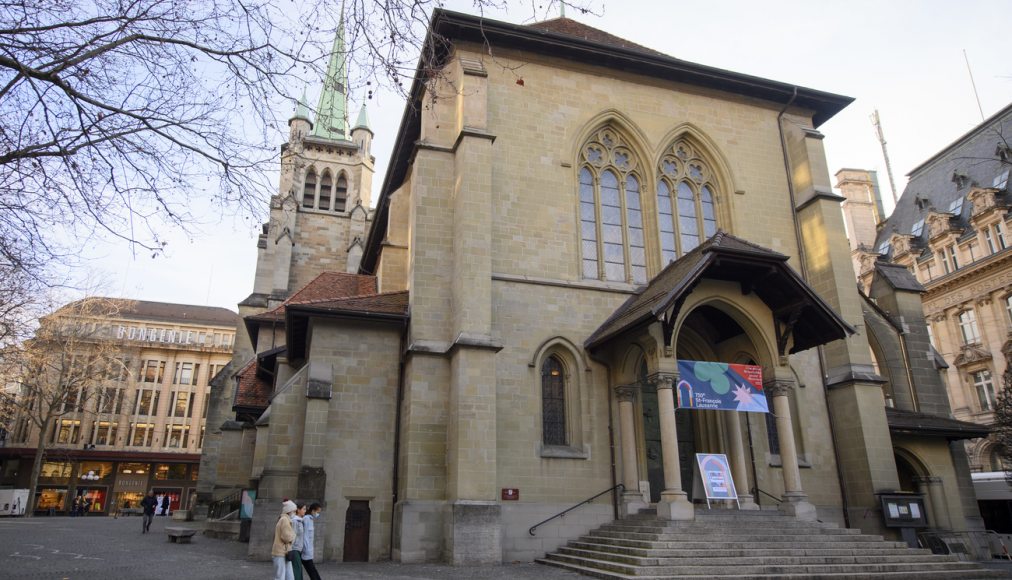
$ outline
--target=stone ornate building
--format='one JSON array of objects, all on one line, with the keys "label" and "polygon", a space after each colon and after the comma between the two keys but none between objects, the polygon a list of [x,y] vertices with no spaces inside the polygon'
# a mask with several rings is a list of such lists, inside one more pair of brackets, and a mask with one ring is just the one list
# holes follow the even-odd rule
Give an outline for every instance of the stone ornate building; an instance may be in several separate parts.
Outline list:
[{"label": "stone ornate building", "polygon": [[[1012,105],[1003,109],[914,169],[893,214],[875,229],[870,226],[879,222],[870,193],[873,189],[867,171],[845,169],[837,173],[838,186],[845,197],[846,218],[865,227],[851,230],[852,255],[862,288],[868,288],[876,266],[884,262],[906,268],[918,281],[927,325],[938,358],[937,366],[947,382],[949,403],[956,418],[985,425],[992,424],[995,395],[1003,389],[1001,378],[1008,368],[1008,358],[1012,351],[1012,249],[1009,242],[1009,213],[1008,182],[1012,156],[1007,140],[1012,131]],[[968,445],[971,469],[987,471],[1002,469],[987,439],[979,439]],[[877,359],[888,355],[880,350],[874,353]],[[918,356],[931,356],[927,350],[919,350]]]},{"label": "stone ornate building", "polygon": [[74,303],[62,307],[56,314],[70,313],[91,330],[81,352],[72,355],[84,357],[94,352],[86,348],[90,342],[102,343],[103,356],[114,356],[123,364],[101,384],[101,391],[80,406],[58,417],[49,432],[42,433],[24,416],[15,415],[6,445],[0,448],[0,487],[28,488],[39,436],[49,440],[33,508],[39,512],[67,513],[75,496],[89,499],[91,514],[111,514],[126,502],[136,507],[147,488],[170,497],[172,509],[188,509],[190,494],[196,488],[200,455],[205,437],[205,421],[210,393],[209,380],[231,361],[237,314],[223,308],[128,300],[104,299],[115,305],[106,316],[92,311],[78,315]]},{"label": "stone ornate building", "polygon": [[[866,315],[894,324],[884,312],[869,312],[854,283],[839,197],[832,192],[819,126],[852,101],[846,97],[681,61],[565,18],[523,27],[437,9],[431,22],[441,72],[413,85],[374,214],[322,212],[299,204],[311,126],[303,113],[293,118],[281,185],[261,244],[254,293],[242,305],[248,339],[210,411],[214,426],[201,463],[201,493],[208,502],[250,485],[258,490],[249,554],[265,559],[281,498],[321,500],[328,505],[317,554],[344,560],[446,561],[456,564],[534,559],[597,524],[653,506],[664,519],[693,519],[693,452],[725,453],[746,509],[779,509],[800,519],[818,518],[883,533],[878,492],[922,491],[932,526],[963,530],[980,526],[960,439],[981,431],[949,417],[942,382],[910,384],[930,406],[899,402],[889,410],[867,340]],[[678,359],[760,365],[773,414],[674,409]],[[909,307],[910,280],[883,270],[876,290],[881,301]],[[314,152],[349,150],[340,163],[365,163],[369,140],[360,141],[313,140]],[[935,372],[929,360],[909,356],[878,365],[894,375]],[[602,491],[615,503],[595,502],[531,535],[530,526]],[[361,255],[337,252],[365,226]],[[367,196],[365,186],[349,180],[348,209]],[[306,219],[331,220],[303,235]]]}]

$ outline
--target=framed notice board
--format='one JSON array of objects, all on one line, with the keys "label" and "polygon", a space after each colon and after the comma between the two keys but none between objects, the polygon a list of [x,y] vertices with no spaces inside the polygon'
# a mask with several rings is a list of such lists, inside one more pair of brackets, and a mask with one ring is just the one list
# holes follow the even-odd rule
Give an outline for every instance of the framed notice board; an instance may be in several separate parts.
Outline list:
[{"label": "framed notice board", "polygon": [[716,454],[696,453],[696,459],[700,477],[706,497],[708,509],[710,505],[710,500],[734,500],[740,509],[738,498],[726,455],[722,454]]}]

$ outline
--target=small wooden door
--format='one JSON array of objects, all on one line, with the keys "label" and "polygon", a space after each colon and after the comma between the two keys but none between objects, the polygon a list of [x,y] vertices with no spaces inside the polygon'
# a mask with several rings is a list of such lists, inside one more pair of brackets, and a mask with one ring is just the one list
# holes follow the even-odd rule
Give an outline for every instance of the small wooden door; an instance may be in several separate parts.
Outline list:
[{"label": "small wooden door", "polygon": [[371,513],[368,500],[351,500],[346,513],[343,559],[346,562],[368,562],[369,548],[369,536]]}]

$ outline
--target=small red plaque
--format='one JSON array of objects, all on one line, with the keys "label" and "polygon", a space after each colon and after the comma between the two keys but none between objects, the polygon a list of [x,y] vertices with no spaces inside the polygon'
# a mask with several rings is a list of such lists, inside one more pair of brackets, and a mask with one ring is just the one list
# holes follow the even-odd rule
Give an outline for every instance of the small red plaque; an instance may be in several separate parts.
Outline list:
[{"label": "small red plaque", "polygon": [[519,489],[515,488],[501,488],[501,499],[504,501],[515,501],[519,500]]}]

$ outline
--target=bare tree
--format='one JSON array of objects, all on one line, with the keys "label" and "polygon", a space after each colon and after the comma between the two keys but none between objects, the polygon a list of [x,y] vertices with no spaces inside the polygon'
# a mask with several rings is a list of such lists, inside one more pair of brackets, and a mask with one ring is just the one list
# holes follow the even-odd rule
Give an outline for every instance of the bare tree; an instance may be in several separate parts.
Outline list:
[{"label": "bare tree", "polygon": [[1005,468],[1005,478],[1012,485],[1012,357],[1006,354],[1006,369],[1002,377],[1002,390],[997,394],[994,412],[994,421],[990,438],[994,451],[1001,460]]},{"label": "bare tree", "polygon": [[[110,402],[122,407],[123,390],[115,387],[126,379],[128,370],[124,361],[119,358],[120,350],[109,334],[109,327],[101,321],[114,315],[127,305],[126,301],[101,298],[87,298],[72,303],[43,318],[33,338],[19,344],[8,345],[0,356],[0,375],[17,386],[15,397],[5,396],[7,404],[13,407],[14,417],[37,434],[36,450],[28,489],[35,490],[47,449],[54,445],[73,444],[81,434],[80,417],[84,414],[101,412]],[[76,417],[77,421],[61,421],[66,416]]]},{"label": "bare tree", "polygon": [[[281,119],[289,114],[296,94],[323,77],[337,28],[343,24],[348,67],[345,91],[354,98],[367,98],[382,86],[405,94],[413,79],[428,20],[440,0],[307,0],[301,3],[279,0],[0,0],[0,275],[12,271],[29,285],[51,284],[51,264],[71,265],[90,236],[119,238],[139,249],[156,255],[163,249],[165,228],[187,229],[214,216],[237,211],[257,224],[274,186]],[[561,3],[585,12],[583,2],[529,0],[509,4],[527,20],[551,16]],[[506,9],[506,0],[473,0],[473,10]],[[19,299],[8,300],[0,287],[0,319]]]}]

